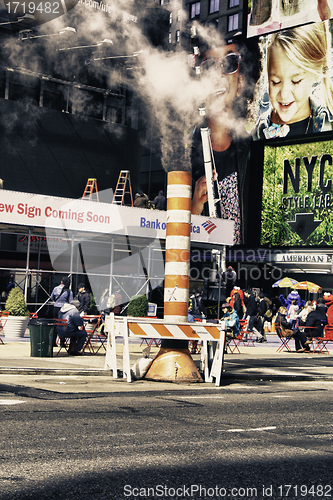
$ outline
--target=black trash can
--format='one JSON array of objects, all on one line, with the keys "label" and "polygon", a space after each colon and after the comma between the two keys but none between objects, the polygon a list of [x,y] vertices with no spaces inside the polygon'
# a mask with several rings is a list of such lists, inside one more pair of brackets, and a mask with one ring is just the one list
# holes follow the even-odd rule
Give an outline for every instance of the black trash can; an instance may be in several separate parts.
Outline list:
[{"label": "black trash can", "polygon": [[55,327],[55,320],[49,319],[42,319],[32,318],[29,323],[30,341],[31,352],[30,355],[32,357],[53,357],[53,342]]}]

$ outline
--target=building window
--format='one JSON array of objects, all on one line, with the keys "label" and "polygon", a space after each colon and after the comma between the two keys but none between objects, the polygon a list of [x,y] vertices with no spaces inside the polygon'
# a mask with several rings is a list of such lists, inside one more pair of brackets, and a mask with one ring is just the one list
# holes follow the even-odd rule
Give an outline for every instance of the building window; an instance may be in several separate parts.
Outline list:
[{"label": "building window", "polygon": [[172,12],[170,12],[169,19],[169,24],[172,25],[172,18],[173,20]]},{"label": "building window", "polygon": [[210,0],[210,13],[218,12],[219,10],[219,0]]},{"label": "building window", "polygon": [[239,23],[239,13],[232,15],[228,17],[228,31],[230,32],[238,29]]},{"label": "building window", "polygon": [[176,30],[176,43],[179,43],[180,41],[180,30]]},{"label": "building window", "polygon": [[[177,19],[179,23],[181,20],[181,10],[178,10],[178,14]],[[200,12],[200,1],[199,3],[199,14]]]},{"label": "building window", "polygon": [[208,21],[208,23],[209,25],[214,27],[214,28],[218,29],[219,25],[219,19],[212,19]]},{"label": "building window", "polygon": [[200,2],[194,2],[196,3],[192,3],[190,7],[190,15],[191,19],[192,19],[200,15]]},{"label": "building window", "polygon": [[230,8],[234,7],[239,6],[239,0],[229,0],[229,8]]},{"label": "building window", "polygon": [[169,43],[172,43],[172,35],[170,31],[169,33],[169,38],[168,36],[169,40]]}]

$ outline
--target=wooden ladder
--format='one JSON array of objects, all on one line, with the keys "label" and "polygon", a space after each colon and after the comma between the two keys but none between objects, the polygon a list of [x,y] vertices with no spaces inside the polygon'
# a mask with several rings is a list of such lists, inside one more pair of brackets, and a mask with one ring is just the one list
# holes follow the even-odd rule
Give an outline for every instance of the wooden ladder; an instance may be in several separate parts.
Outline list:
[{"label": "wooden ladder", "polygon": [[[113,204],[124,205],[125,203],[125,194],[129,194],[130,195],[131,205],[133,208],[133,200],[131,184],[130,179],[130,173],[129,171],[121,170],[120,173],[114,194],[113,200],[112,202]],[[126,192],[126,186],[128,190]]]},{"label": "wooden ladder", "polygon": [[89,178],[84,191],[82,198],[83,200],[88,194],[89,196],[89,201],[92,201],[92,198],[94,190],[95,188],[95,192],[98,203],[99,201],[99,197],[98,193],[97,182],[96,178]]}]

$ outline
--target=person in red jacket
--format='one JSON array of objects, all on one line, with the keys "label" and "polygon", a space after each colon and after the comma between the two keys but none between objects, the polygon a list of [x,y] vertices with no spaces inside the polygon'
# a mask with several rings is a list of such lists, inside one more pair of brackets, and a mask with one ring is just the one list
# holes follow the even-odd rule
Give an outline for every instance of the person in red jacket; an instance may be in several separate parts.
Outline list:
[{"label": "person in red jacket", "polygon": [[328,292],[324,293],[324,297],[325,303],[328,309],[327,310],[327,325],[332,326],[333,326],[333,295],[330,293],[326,293]]},{"label": "person in red jacket", "polygon": [[230,294],[231,299],[229,303],[233,309],[235,309],[240,319],[242,319],[246,310],[244,302],[244,295],[243,290],[242,290],[238,287],[234,287]]}]

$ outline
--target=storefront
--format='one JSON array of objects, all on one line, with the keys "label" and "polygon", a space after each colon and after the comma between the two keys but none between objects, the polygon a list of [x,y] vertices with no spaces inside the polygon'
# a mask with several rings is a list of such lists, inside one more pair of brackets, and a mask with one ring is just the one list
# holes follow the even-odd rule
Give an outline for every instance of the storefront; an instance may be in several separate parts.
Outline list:
[{"label": "storefront", "polygon": [[226,255],[227,264],[232,266],[235,270],[237,274],[237,283],[242,288],[252,288],[261,289],[268,294],[272,294],[272,285],[283,277],[287,276],[299,281],[311,281],[321,286],[324,291],[333,291],[333,281],[332,277],[333,269],[333,250],[328,247],[321,249],[312,249],[308,248],[300,249],[291,248],[269,249],[265,248],[251,249],[242,249],[233,247],[227,250]]},{"label": "storefront", "polygon": [[[128,207],[79,199],[70,199],[19,192],[2,190],[0,200],[0,225],[1,229],[0,256],[1,297],[3,308],[6,295],[6,288],[11,279],[23,289],[30,309],[34,311],[40,308],[47,299],[54,286],[60,283],[61,277],[70,275],[72,279],[72,290],[76,293],[78,283],[85,282],[98,304],[105,289],[114,290],[119,287],[125,304],[131,296],[142,293],[150,295],[163,284],[166,222],[166,212]],[[211,221],[203,216],[193,216],[191,227],[191,278],[195,283],[203,281],[204,277],[209,275],[212,249],[223,250],[224,246],[232,244],[233,225],[232,221],[218,220]]]}]

